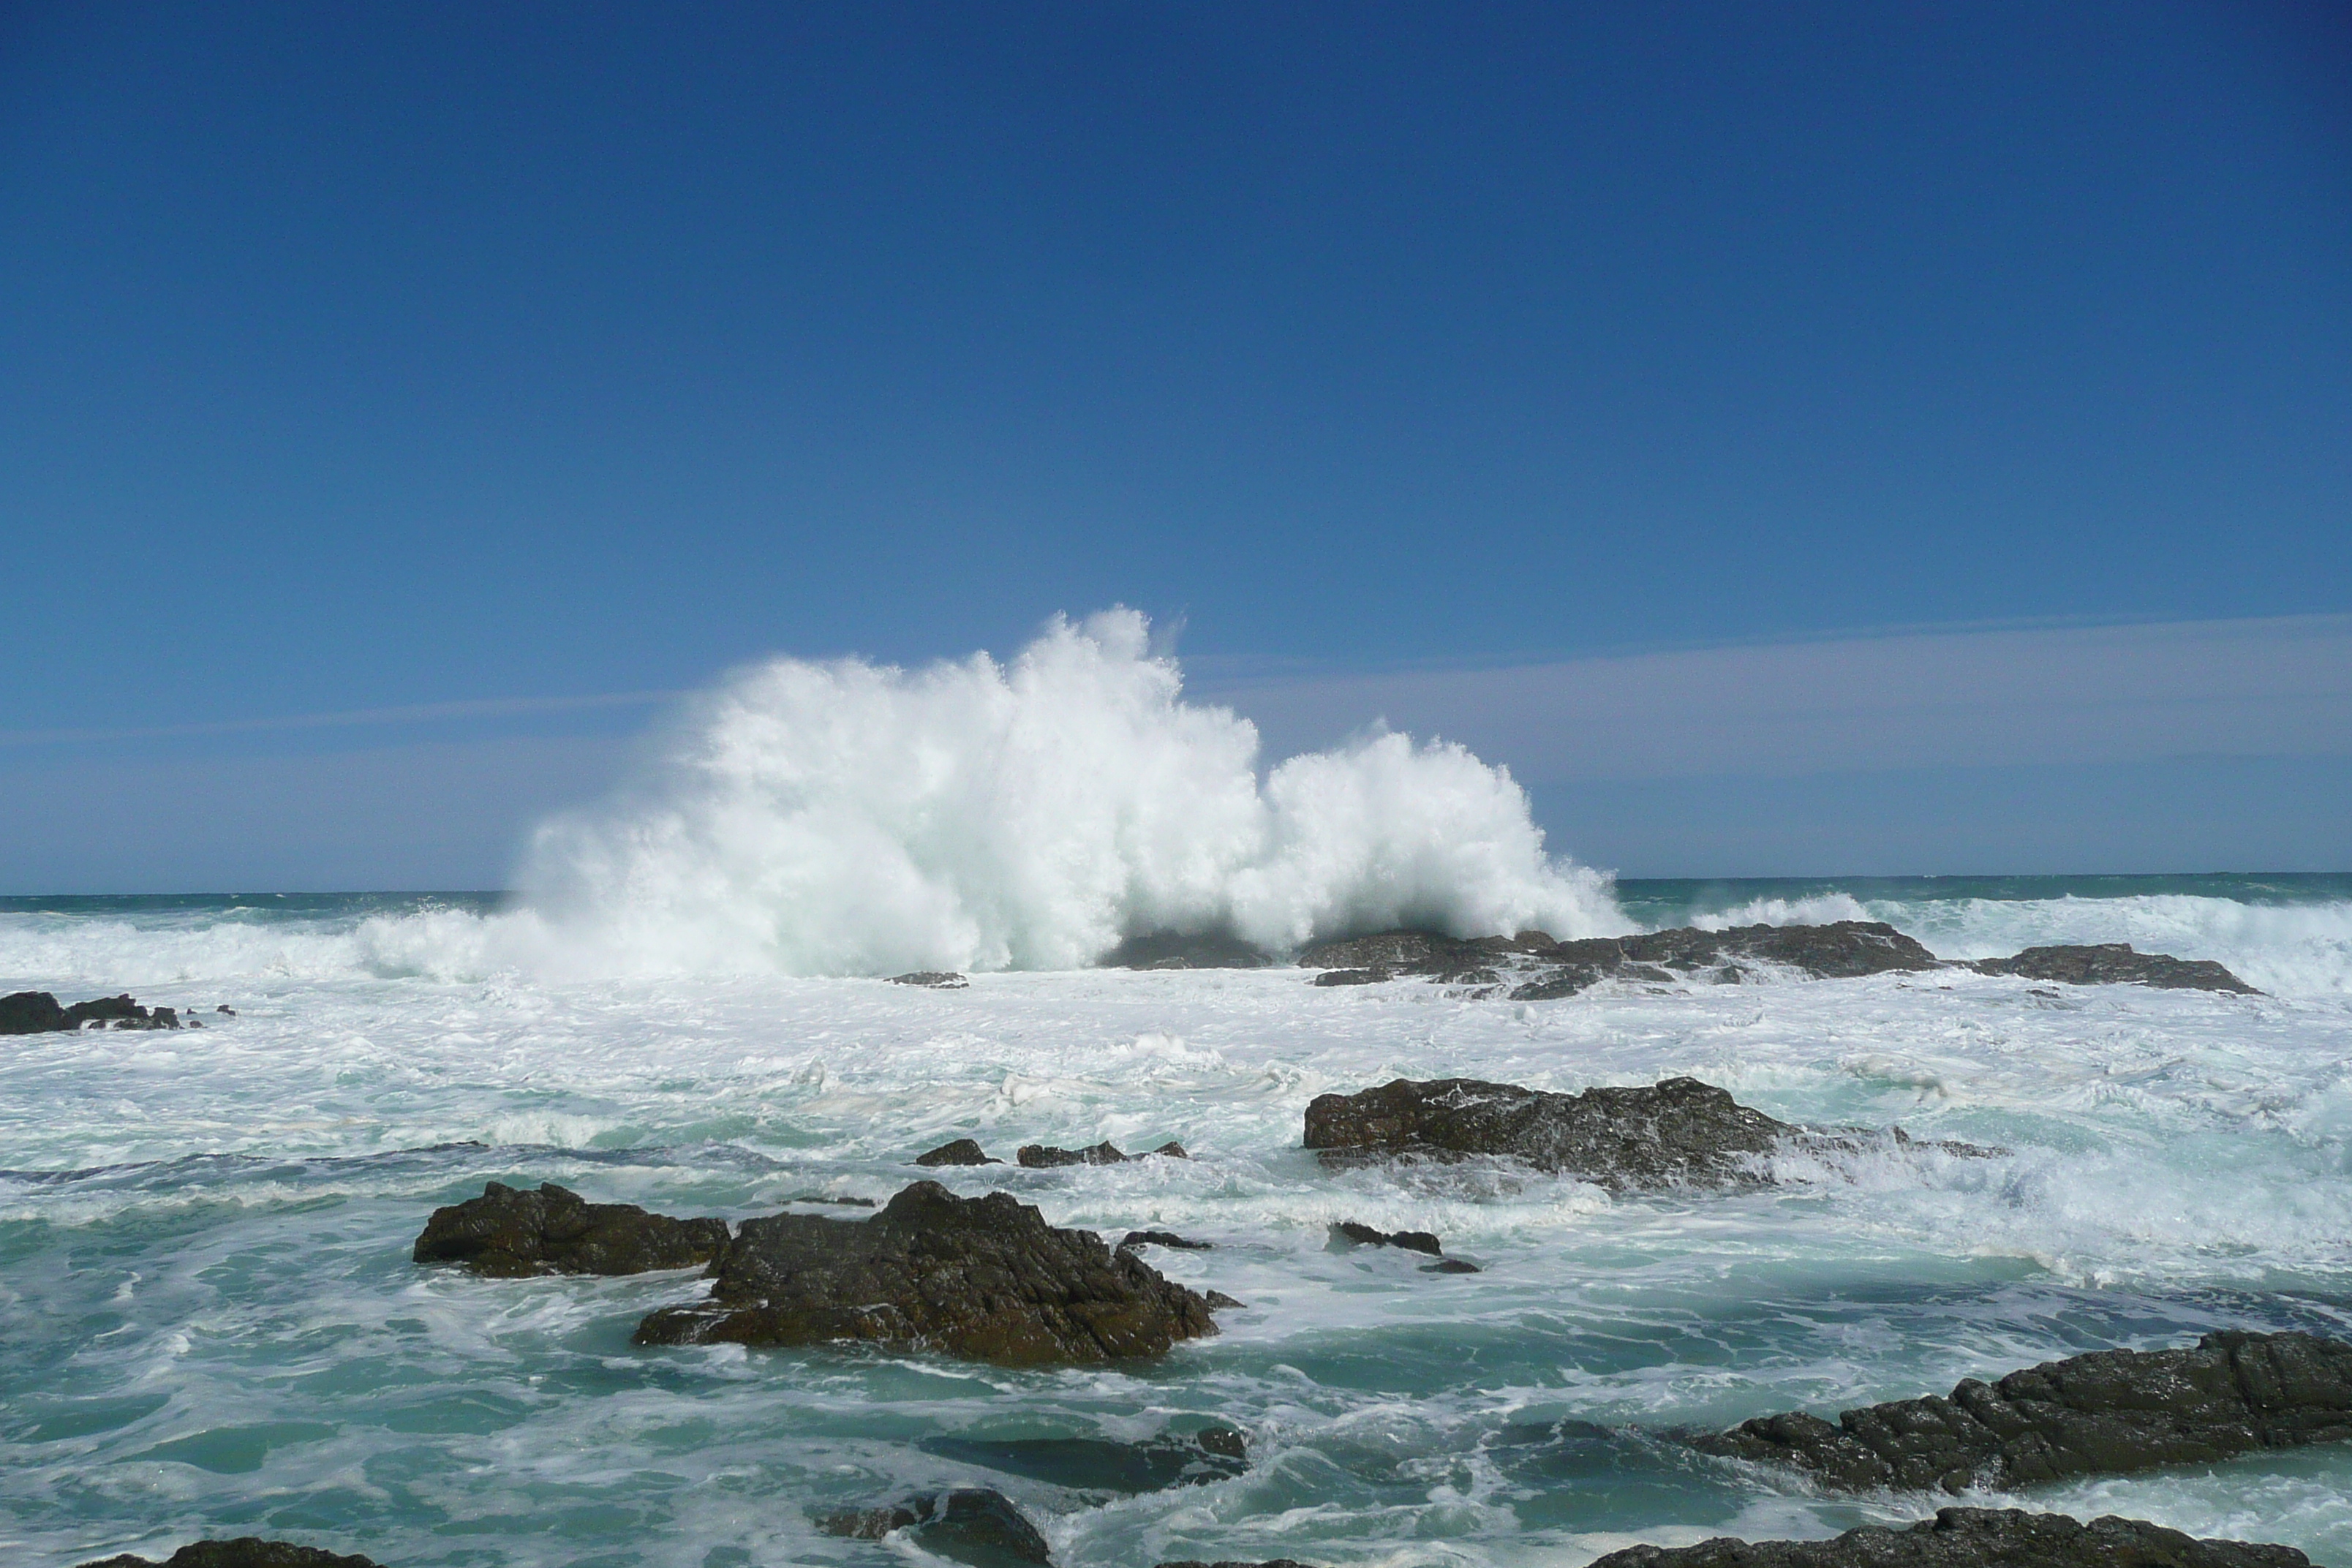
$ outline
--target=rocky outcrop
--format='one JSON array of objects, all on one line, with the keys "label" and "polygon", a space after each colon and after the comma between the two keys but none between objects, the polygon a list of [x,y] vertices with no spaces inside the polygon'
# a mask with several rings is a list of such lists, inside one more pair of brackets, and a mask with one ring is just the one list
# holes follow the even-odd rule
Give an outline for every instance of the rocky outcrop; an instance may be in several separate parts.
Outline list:
[{"label": "rocky outcrop", "polygon": [[1228,1479],[1247,1471],[1246,1437],[1237,1429],[1220,1422],[1194,1431],[1164,1433],[1136,1443],[1097,1438],[1039,1438],[995,1439],[942,1436],[925,1440],[921,1446],[927,1453],[1076,1490],[1135,1494]]},{"label": "rocky outcrop", "polygon": [[145,1007],[126,994],[61,1006],[51,993],[28,991],[0,996],[0,1035],[26,1034],[78,1030],[92,1021],[103,1027],[139,1029],[176,1029],[184,1026],[175,1008],[169,1006]]},{"label": "rocky outcrop", "polygon": [[1754,925],[1718,931],[1682,928],[1635,935],[1558,942],[1540,931],[1467,941],[1430,932],[1394,931],[1309,946],[1298,955],[1302,966],[1325,970],[1318,984],[1365,984],[1402,975],[1424,975],[1450,984],[1497,984],[1507,972],[1516,982],[1514,999],[1540,1000],[1571,995],[1607,978],[1659,983],[1702,976],[1716,983],[1738,981],[1748,966],[1768,963],[1819,978],[1844,978],[1892,972],[1918,972],[1939,968],[1939,962],[1918,942],[1881,921],[1842,921],[1815,926]]},{"label": "rocky outcrop", "polygon": [[1142,1245],[1154,1245],[1185,1250],[1211,1250],[1212,1243],[1189,1240],[1171,1232],[1163,1230],[1129,1230],[1119,1244],[1123,1248]]},{"label": "rocky outcrop", "polygon": [[1351,1221],[1340,1221],[1329,1226],[1332,1247],[1343,1250],[1363,1246],[1392,1247],[1422,1253],[1433,1257],[1440,1256],[1443,1250],[1439,1238],[1433,1233],[1406,1231],[1392,1233],[1382,1232],[1372,1226]]},{"label": "rocky outcrop", "polygon": [[1801,1468],[1830,1486],[1849,1489],[2011,1487],[2082,1476],[2117,1474],[2182,1463],[2209,1463],[2253,1450],[2352,1439],[2352,1343],[2296,1332],[2270,1334],[2224,1331],[2207,1334],[2194,1349],[2096,1352],[2011,1373],[1993,1384],[1964,1379],[1948,1396],[1928,1396],[1845,1411],[1834,1424],[1802,1412],[1755,1418],[1727,1431],[1689,1439],[1702,1452]]},{"label": "rocky outcrop", "polygon": [[1366,984],[1385,983],[1394,978],[1391,971],[1381,967],[1336,968],[1324,971],[1317,974],[1310,983],[1315,985],[1327,987]]},{"label": "rocky outcrop", "polygon": [[549,1183],[530,1193],[492,1182],[481,1197],[435,1210],[414,1247],[413,1259],[421,1264],[456,1264],[490,1277],[509,1278],[553,1273],[625,1275],[709,1264],[727,1249],[730,1238],[727,1222],[717,1218],[677,1219],[627,1205],[588,1204],[574,1192]]},{"label": "rocky outcrop", "polygon": [[987,1155],[982,1146],[974,1140],[967,1137],[954,1140],[917,1156],[913,1163],[919,1166],[928,1168],[977,1166],[1003,1163]]},{"label": "rocky outcrop", "polygon": [[1146,970],[1229,969],[1264,967],[1275,962],[1269,954],[1229,933],[1196,933],[1161,932],[1129,937],[1097,961],[1098,967]]},{"label": "rocky outcrop", "polygon": [[860,1340],[903,1349],[924,1349],[1009,1365],[1097,1363],[1160,1354],[1178,1341],[1216,1332],[1204,1298],[1161,1277],[1129,1250],[1112,1251],[1094,1232],[1048,1226],[1038,1210],[1001,1192],[966,1200],[926,1180],[904,1189],[869,1221],[847,1222],[814,1215],[786,1215],[744,1221],[718,1269],[709,1300],[656,1311],[642,1321],[635,1338],[640,1345],[725,1342],[773,1347]]},{"label": "rocky outcrop", "polygon": [[[1022,1146],[1016,1152],[1016,1162],[1024,1168],[1051,1168],[1076,1165],[1117,1164],[1148,1157],[1124,1153],[1109,1141],[1081,1150],[1035,1144]],[[1182,1159],[1189,1157],[1181,1143],[1171,1142],[1148,1152],[1148,1155]]]},{"label": "rocky outcrop", "polygon": [[2152,1523],[2110,1516],[2084,1524],[2066,1515],[1953,1507],[1907,1528],[1863,1527],[1827,1541],[1749,1542],[1722,1537],[1681,1549],[1640,1545],[1597,1558],[1591,1568],[2310,1568],[2305,1553],[2289,1547],[2198,1539]]},{"label": "rocky outcrop", "polygon": [[2077,984],[2133,984],[2165,989],[2197,989],[2244,994],[2261,994],[2221,963],[2210,961],[2186,961],[2161,954],[2142,954],[2126,943],[2054,945],[2029,948],[2010,958],[1974,961],[1964,965],[1983,973]]},{"label": "rocky outcrop", "polygon": [[909,1498],[898,1503],[871,1510],[837,1511],[820,1518],[818,1527],[826,1533],[863,1540],[878,1540],[905,1530],[928,1552],[959,1561],[991,1564],[1007,1560],[1042,1564],[1049,1563],[1049,1549],[1043,1536],[1010,1500],[993,1489],[968,1488]]},{"label": "rocky outcrop", "polygon": [[249,1537],[198,1542],[178,1548],[170,1558],[159,1561],[127,1553],[81,1564],[79,1568],[381,1568],[369,1558],[354,1554],[338,1554],[321,1549]]},{"label": "rocky outcrop", "polygon": [[919,971],[887,977],[891,983],[914,986],[939,989],[965,988],[969,983],[967,977],[960,973]]},{"label": "rocky outcrop", "polygon": [[1641,1088],[1596,1088],[1572,1096],[1472,1079],[1400,1080],[1350,1095],[1327,1094],[1313,1100],[1305,1115],[1305,1144],[1335,1166],[1397,1157],[1444,1160],[1482,1155],[1507,1156],[1544,1171],[1572,1174],[1622,1191],[1677,1184],[1750,1184],[1760,1181],[1759,1158],[1801,1130],[1738,1104],[1722,1089],[1683,1077]]}]

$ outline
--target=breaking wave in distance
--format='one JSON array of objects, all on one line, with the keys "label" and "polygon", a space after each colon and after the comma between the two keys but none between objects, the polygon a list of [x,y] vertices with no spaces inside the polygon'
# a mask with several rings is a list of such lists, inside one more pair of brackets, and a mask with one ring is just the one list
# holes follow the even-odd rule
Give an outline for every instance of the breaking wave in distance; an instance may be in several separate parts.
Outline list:
[{"label": "breaking wave in distance", "polygon": [[552,821],[536,834],[521,879],[551,952],[567,962],[654,972],[761,971],[815,974],[1082,967],[1137,934],[1229,932],[1271,952],[1353,931],[1414,925],[1475,936],[1538,927],[1566,938],[1630,930],[1603,874],[1549,858],[1522,788],[1457,744],[1384,732],[1261,770],[1255,726],[1226,708],[1185,702],[1177,662],[1152,653],[1146,617],[1120,607],[1075,624],[1058,616],[1009,664],[982,654],[912,670],[863,661],[780,658],[740,672],[692,705],[637,784],[601,807]]}]

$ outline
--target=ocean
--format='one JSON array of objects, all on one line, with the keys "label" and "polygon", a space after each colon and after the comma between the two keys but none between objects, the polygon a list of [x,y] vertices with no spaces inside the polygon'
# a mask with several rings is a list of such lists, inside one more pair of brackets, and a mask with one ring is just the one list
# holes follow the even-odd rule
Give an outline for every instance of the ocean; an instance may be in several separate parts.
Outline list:
[{"label": "ocean", "polygon": [[[921,1561],[918,1546],[826,1536],[815,1516],[964,1483],[1000,1489],[1041,1526],[1063,1568],[1285,1557],[1341,1568],[1572,1568],[1626,1543],[1826,1535],[1932,1512],[1928,1496],[1831,1497],[1678,1447],[1672,1430],[1914,1395],[2093,1348],[2171,1346],[2221,1326],[2352,1333],[2352,877],[2011,878],[1676,883],[1617,880],[1558,856],[1508,773],[1454,746],[1379,731],[1266,767],[1245,719],[1192,702],[1137,616],[1049,626],[1022,655],[920,668],[780,660],[737,674],[648,740],[643,768],[619,794],[545,826],[520,854],[518,892],[0,900],[0,992],[137,995],[207,1026],[0,1037],[0,1561],[45,1565],[254,1533],[363,1553],[393,1568],[713,1568]],[[1238,1299],[1216,1335],[1117,1369],[1016,1371],[871,1349],[633,1348],[637,1320],[705,1288],[692,1274],[492,1280],[410,1261],[426,1215],[497,1181],[737,1220],[804,1200],[884,1199],[927,1173],[966,1194],[1008,1190],[1060,1226],[1171,1230],[1212,1247],[1148,1254],[1171,1278]],[[2261,994],[2052,984],[1955,970],[1817,981],[1760,968],[1739,985],[1608,982],[1557,1001],[1516,1001],[1421,979],[1319,988],[1300,967],[1136,972],[1091,966],[1124,936],[1213,928],[1266,949],[1395,926],[1578,937],[1656,927],[1883,919],[1950,959],[2103,941],[2226,964]],[[1589,1183],[1487,1165],[1326,1172],[1300,1142],[1308,1101],[1402,1078],[1475,1077],[1564,1091],[1682,1074],[1790,1122],[1905,1128],[1916,1139],[1781,1158],[1775,1186],[1617,1197]],[[2336,1447],[2031,1490],[2029,1505],[2286,1543],[2352,1566],[2352,1451]],[[1245,1473],[1162,1491],[1124,1491],[1088,1443],[1133,1443],[1214,1418],[1247,1435]],[[1104,1166],[917,1170],[914,1154],[961,1135],[988,1146],[1182,1143],[1192,1156]],[[1425,1274],[1409,1251],[1331,1248],[1339,1221],[1433,1232],[1481,1273]],[[918,968],[968,973],[959,990],[889,984]],[[2007,1151],[1962,1160],[1940,1138]]]}]

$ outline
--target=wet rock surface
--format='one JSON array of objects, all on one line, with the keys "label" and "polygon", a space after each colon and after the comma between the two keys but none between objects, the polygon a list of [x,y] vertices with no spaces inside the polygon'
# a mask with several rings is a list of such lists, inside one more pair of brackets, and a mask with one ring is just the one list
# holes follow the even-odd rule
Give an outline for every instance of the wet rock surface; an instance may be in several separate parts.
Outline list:
[{"label": "wet rock surface", "polygon": [[2185,961],[2166,955],[2139,953],[2126,943],[2042,946],[2026,949],[2010,958],[1974,961],[1964,965],[1979,973],[2076,984],[2134,984],[2165,989],[2197,989],[2243,994],[2261,994],[2221,963],[2210,961]]},{"label": "wet rock surface", "polygon": [[988,1155],[975,1139],[961,1138],[937,1147],[917,1156],[913,1162],[916,1165],[928,1168],[977,1166],[1003,1163]]},{"label": "wet rock surface", "polygon": [[642,1321],[635,1338],[640,1345],[725,1342],[772,1347],[859,1340],[905,1349],[925,1349],[1007,1365],[1083,1364],[1158,1355],[1178,1341],[1216,1332],[1206,1299],[1162,1277],[1129,1250],[1112,1251],[1094,1232],[1051,1227],[1037,1210],[1001,1192],[966,1200],[929,1180],[905,1188],[869,1221],[854,1222],[793,1214],[744,1221],[725,1255],[709,1300],[656,1311]]},{"label": "wet rock surface", "polygon": [[79,1030],[93,1021],[102,1027],[138,1029],[176,1029],[184,1026],[176,1007],[140,1005],[129,994],[88,1000],[67,1006],[59,1004],[52,993],[26,991],[0,996],[0,1035],[27,1034]]},{"label": "wet rock surface", "polygon": [[1123,1248],[1148,1244],[1185,1250],[1206,1250],[1212,1248],[1212,1243],[1189,1240],[1174,1233],[1163,1230],[1130,1230],[1119,1244]]},{"label": "wet rock surface", "polygon": [[1557,942],[1542,931],[1523,931],[1510,938],[1457,939],[1432,932],[1395,931],[1310,946],[1298,955],[1302,966],[1325,970],[1318,984],[1363,984],[1403,974],[1428,976],[1446,984],[1497,984],[1507,972],[1519,982],[1510,994],[1515,1000],[1542,1000],[1571,995],[1607,978],[1661,983],[1695,977],[1737,982],[1747,965],[1768,963],[1790,967],[1817,978],[1843,978],[1892,972],[1927,972],[1941,965],[1924,946],[1883,922],[1842,921],[1818,926],[1753,925],[1710,931],[1687,927],[1629,936]]},{"label": "wet rock surface", "polygon": [[1864,1527],[1827,1541],[1748,1542],[1724,1537],[1681,1548],[1637,1546],[1597,1558],[1591,1568],[2309,1568],[2309,1558],[2291,1547],[2200,1539],[2145,1521],[2107,1516],[2084,1523],[2066,1515],[2020,1510],[1952,1508],[1940,1510],[1935,1518],[1904,1528]]},{"label": "wet rock surface", "polygon": [[1129,937],[1097,962],[1098,966],[1146,970],[1264,968],[1275,962],[1273,956],[1231,934],[1213,933],[1192,934],[1162,932]]},{"label": "wet rock surface", "polygon": [[1049,1549],[1042,1534],[1008,1498],[991,1489],[969,1488],[911,1497],[900,1502],[873,1510],[836,1511],[819,1519],[818,1527],[826,1533],[863,1540],[877,1540],[904,1530],[928,1552],[982,1568],[1013,1563],[1048,1563]]},{"label": "wet rock surface", "polygon": [[[1080,1150],[1034,1144],[1023,1146],[1016,1151],[1016,1162],[1024,1168],[1052,1168],[1078,1165],[1115,1164],[1148,1157],[1144,1154],[1130,1155],[1123,1152],[1108,1141]],[[1189,1157],[1181,1143],[1171,1142],[1146,1152],[1150,1155],[1183,1159]]]},{"label": "wet rock surface", "polygon": [[888,977],[890,983],[908,985],[938,989],[965,988],[969,983],[967,977],[961,973],[919,971]]},{"label": "wet rock surface", "polygon": [[1311,984],[1319,986],[1343,986],[1386,983],[1395,977],[1388,969],[1381,967],[1335,968],[1324,971],[1314,977]]},{"label": "wet rock surface", "polygon": [[1218,1422],[1189,1433],[1166,1433],[1137,1443],[1076,1437],[996,1439],[947,1436],[927,1439],[919,1446],[934,1455],[1076,1490],[1132,1495],[1230,1479],[1248,1470],[1247,1442],[1240,1430]]},{"label": "wet rock surface", "polygon": [[83,1563],[79,1568],[381,1568],[373,1560],[356,1554],[338,1554],[322,1549],[249,1537],[195,1542],[178,1548],[168,1559],[155,1560],[127,1553]]},{"label": "wet rock surface", "polygon": [[730,1238],[727,1222],[715,1218],[677,1219],[627,1205],[589,1204],[573,1192],[550,1183],[528,1192],[492,1182],[481,1197],[434,1210],[412,1253],[415,1263],[460,1265],[486,1276],[506,1278],[560,1273],[616,1276],[709,1264],[727,1249]]},{"label": "wet rock surface", "polygon": [[1439,1238],[1433,1233],[1411,1231],[1390,1233],[1354,1221],[1341,1221],[1329,1226],[1332,1246],[1344,1250],[1362,1246],[1392,1247],[1435,1256],[1443,1254]]},{"label": "wet rock surface", "polygon": [[1834,1423],[1801,1412],[1755,1418],[1723,1433],[1689,1439],[1702,1452],[1802,1468],[1825,1484],[1847,1489],[2011,1487],[2081,1476],[2123,1474],[2172,1464],[2209,1463],[2259,1449],[2352,1440],[2352,1343],[2298,1332],[2269,1334],[2224,1331],[2206,1334],[2194,1348],[2093,1352],[2011,1373],[1993,1384],[1964,1379],[1951,1393],[1844,1411]]},{"label": "wet rock surface", "polygon": [[1506,1156],[1549,1172],[1570,1173],[1622,1191],[1686,1183],[1711,1184],[1756,1184],[1758,1159],[1801,1130],[1737,1103],[1727,1091],[1685,1078],[1639,1088],[1597,1088],[1572,1096],[1472,1079],[1400,1080],[1353,1094],[1318,1096],[1305,1113],[1305,1143],[1333,1165],[1385,1158],[1454,1159],[1480,1155]]}]

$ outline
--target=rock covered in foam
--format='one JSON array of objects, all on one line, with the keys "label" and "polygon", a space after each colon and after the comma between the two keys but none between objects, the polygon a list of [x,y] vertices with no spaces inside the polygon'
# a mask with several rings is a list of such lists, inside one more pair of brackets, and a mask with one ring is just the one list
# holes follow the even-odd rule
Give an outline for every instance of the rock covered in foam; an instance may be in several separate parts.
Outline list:
[{"label": "rock covered in foam", "polygon": [[0,996],[0,1035],[72,1031],[92,1022],[119,1028],[179,1029],[183,1026],[174,1006],[142,1006],[128,994],[88,1000],[67,1006],[60,1005],[52,993],[26,991]]},{"label": "rock covered in foam", "polygon": [[[1016,1162],[1024,1168],[1052,1168],[1076,1165],[1118,1164],[1148,1156],[1125,1154],[1109,1141],[1079,1150],[1036,1144],[1022,1146],[1016,1152]],[[1182,1159],[1190,1157],[1181,1142],[1172,1141],[1148,1152],[1149,1155]]]},{"label": "rock covered in foam", "polygon": [[1722,1537],[1679,1549],[1641,1545],[1597,1558],[1591,1568],[2310,1568],[2305,1553],[2285,1546],[2199,1539],[2151,1523],[2108,1515],[2085,1524],[2068,1515],[1953,1507],[1906,1528],[1862,1527],[1828,1541],[1750,1542]]},{"label": "rock covered in foam", "polygon": [[1128,1250],[1112,1251],[1094,1232],[1050,1227],[1036,1208],[1001,1192],[966,1200],[927,1180],[904,1189],[870,1220],[854,1223],[794,1214],[744,1221],[720,1265],[709,1300],[653,1312],[635,1332],[640,1345],[725,1342],[773,1347],[861,1340],[905,1349],[927,1349],[1006,1365],[1086,1364],[1158,1355],[1179,1341],[1216,1332],[1207,1300],[1165,1279]]},{"label": "rock covered in foam", "polygon": [[1042,1534],[1008,1498],[992,1489],[961,1488],[941,1493],[916,1495],[892,1505],[868,1510],[838,1510],[822,1517],[817,1523],[825,1533],[877,1542],[904,1530],[929,1552],[962,1562],[989,1565],[1007,1560],[1043,1564],[1050,1562],[1048,1545]]},{"label": "rock covered in foam", "polygon": [[575,1193],[550,1183],[530,1193],[491,1182],[481,1197],[434,1210],[412,1253],[418,1264],[454,1263],[491,1277],[508,1278],[552,1273],[624,1275],[709,1264],[729,1247],[727,1222],[716,1218],[676,1219],[628,1205],[588,1204]]},{"label": "rock covered in foam", "polygon": [[79,1568],[381,1568],[373,1560],[355,1554],[338,1554],[322,1549],[252,1537],[195,1542],[177,1549],[170,1558],[158,1561],[126,1553],[82,1564]]},{"label": "rock covered in foam", "polygon": [[1402,974],[1425,975],[1448,984],[1498,984],[1505,965],[1523,977],[1511,994],[1515,1000],[1539,1000],[1572,995],[1606,978],[1662,982],[1705,973],[1718,981],[1739,979],[1743,964],[1770,963],[1818,978],[1850,978],[1885,973],[1923,972],[1941,966],[1923,945],[1883,922],[1848,921],[1822,925],[1753,925],[1719,931],[1682,928],[1635,935],[1558,942],[1539,930],[1469,941],[1425,931],[1393,931],[1308,946],[1298,954],[1302,966],[1325,970],[1318,984],[1363,984]]},{"label": "rock covered in foam", "polygon": [[2179,1463],[2208,1463],[2258,1449],[2352,1440],[2352,1343],[2300,1332],[2205,1334],[2196,1347],[2151,1352],[2102,1351],[2011,1373],[1993,1384],[1965,1379],[1948,1395],[1902,1400],[1843,1412],[1834,1424],[1801,1412],[1755,1418],[1726,1432],[1690,1439],[1703,1452],[1797,1468],[1832,1486],[1851,1489],[2016,1486],[2089,1475],[2120,1474]]},{"label": "rock covered in foam", "polygon": [[1076,1490],[1132,1495],[1232,1479],[1248,1469],[1247,1438],[1236,1426],[1213,1420],[1194,1429],[1165,1431],[1137,1442],[1092,1437],[994,1438],[957,1436],[926,1438],[920,1446],[926,1453]]},{"label": "rock covered in foam", "polygon": [[2244,994],[2261,994],[2221,963],[2210,961],[2186,961],[2162,954],[2142,954],[2126,943],[2050,945],[2029,948],[2009,958],[1975,961],[1965,965],[1982,973],[2079,984],[2135,984],[2164,989],[2197,989]]},{"label": "rock covered in foam", "polygon": [[1435,1257],[1441,1255],[1443,1250],[1439,1238],[1433,1233],[1414,1231],[1385,1232],[1360,1222],[1341,1221],[1329,1226],[1330,1247],[1344,1250],[1364,1246],[1400,1248]]}]

